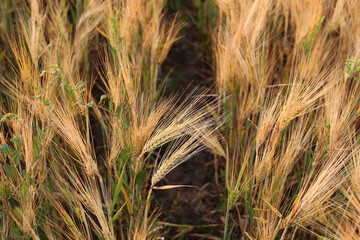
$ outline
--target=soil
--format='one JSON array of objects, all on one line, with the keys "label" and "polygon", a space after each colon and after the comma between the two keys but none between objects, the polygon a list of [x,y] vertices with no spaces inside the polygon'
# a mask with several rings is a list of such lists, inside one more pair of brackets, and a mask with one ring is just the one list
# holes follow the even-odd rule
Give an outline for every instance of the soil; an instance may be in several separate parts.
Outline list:
[{"label": "soil", "polygon": [[[180,31],[180,39],[174,43],[162,67],[163,73],[165,75],[172,69],[174,69],[166,85],[169,89],[170,88],[168,92],[175,90],[174,85],[179,89],[185,89],[190,86],[203,87],[209,89],[213,89],[214,83],[213,73],[212,52],[202,46],[202,43],[208,46],[211,45],[210,38],[202,33],[190,19],[187,15],[196,15],[196,11],[192,1],[186,1],[179,6],[184,10],[180,12],[183,17],[179,20],[183,22],[187,25]],[[174,18],[175,13],[179,12],[179,9],[174,10],[168,9],[167,14],[170,19]],[[172,0],[168,2],[174,2],[177,0]]]},{"label": "soil", "polygon": [[[194,187],[182,188],[178,188],[167,190],[154,190],[154,201],[161,210],[160,220],[166,222],[187,225],[191,225],[191,228],[181,227],[172,227],[167,230],[171,231],[166,235],[172,237],[166,239],[209,239],[210,236],[221,238],[223,230],[223,207],[215,205],[221,202],[223,191],[222,185],[217,186],[214,178],[215,174],[214,156],[211,153],[203,152],[179,166],[169,173],[158,185],[190,185]],[[214,84],[212,64],[212,53],[207,52],[200,46],[205,37],[197,27],[191,21],[187,21],[185,26],[180,34],[182,38],[174,44],[162,68],[164,76],[172,69],[173,69],[166,86],[168,94],[177,90],[182,91],[196,87],[205,88],[212,92]],[[180,5],[184,14],[195,14],[195,10],[192,1],[186,1]],[[170,9],[168,14],[172,14]]]},{"label": "soil", "polygon": [[[162,214],[159,219],[166,222],[193,226],[185,239],[199,239],[188,236],[194,233],[211,233],[216,236],[220,236],[222,230],[220,218],[224,212],[216,204],[219,200],[222,194],[216,186],[214,176],[214,162],[210,161],[214,157],[209,153],[205,152],[200,154],[179,166],[167,175],[165,179],[158,184],[158,186],[165,185],[189,185],[193,187],[178,188],[166,190],[154,190],[155,201],[161,208]],[[177,231],[186,230],[186,228],[174,229],[170,230],[169,236],[176,237]],[[215,225],[220,225],[216,227],[212,226],[210,228],[205,225]]]}]

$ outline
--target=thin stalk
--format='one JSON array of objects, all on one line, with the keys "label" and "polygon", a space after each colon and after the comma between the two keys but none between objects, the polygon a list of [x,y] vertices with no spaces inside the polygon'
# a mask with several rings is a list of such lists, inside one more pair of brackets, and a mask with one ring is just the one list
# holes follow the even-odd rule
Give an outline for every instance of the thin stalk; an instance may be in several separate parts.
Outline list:
[{"label": "thin stalk", "polygon": [[86,116],[86,135],[87,145],[90,152],[91,150],[90,135],[90,131],[89,127],[90,125],[89,114],[89,110],[86,106],[85,118]]},{"label": "thin stalk", "polygon": [[296,226],[295,231],[294,229],[293,235],[291,239],[292,240],[296,239],[295,238],[295,235],[298,229],[298,226]]},{"label": "thin stalk", "polygon": [[214,154],[214,165],[215,179],[215,183],[218,188],[219,188],[219,187],[220,183],[219,185],[218,168],[218,158],[217,154]]},{"label": "thin stalk", "polygon": [[223,240],[226,240],[227,238],[227,232],[228,228],[229,216],[230,200],[230,196],[228,195],[226,210],[225,220],[224,233]]},{"label": "thin stalk", "polygon": [[229,184],[229,150],[227,145],[226,150],[226,181],[225,186],[228,191],[227,202],[226,210],[225,221],[224,231],[224,235],[223,239],[226,240],[227,236],[228,222],[229,213],[230,203],[230,196],[231,194],[229,190],[230,189]]},{"label": "thin stalk", "polygon": [[144,224],[146,230],[147,228],[148,212],[149,210],[150,202],[150,198],[152,191],[152,187],[151,187],[148,193],[147,199],[146,200],[146,204],[144,216]]},{"label": "thin stalk", "polygon": [[154,58],[151,62],[151,78],[150,76],[152,83],[151,89],[152,88],[150,92],[153,95],[150,97],[154,98],[152,97],[156,96],[156,91],[157,93],[156,87],[157,89],[157,83],[158,69],[156,65],[156,59]]},{"label": "thin stalk", "polygon": [[[136,158],[133,155],[133,159],[135,159],[134,164],[134,179],[132,179],[132,195],[131,199],[132,199],[131,207],[130,222],[129,231],[131,231],[133,224],[134,220],[134,216],[135,200],[136,182],[136,178],[139,170],[140,168],[141,156],[143,155],[141,155]],[[130,238],[130,234],[129,232],[129,236]]]},{"label": "thin stalk", "polygon": [[289,213],[289,219],[287,221],[286,226],[284,230],[280,239],[281,240],[283,240],[287,231],[288,230],[291,219],[294,214],[294,211],[291,211],[290,215]]},{"label": "thin stalk", "polygon": [[[219,187],[218,170],[218,158],[216,154],[214,154],[214,161],[215,177],[215,183],[217,187]],[[218,115],[220,119],[221,117],[221,110],[222,96],[219,94],[217,103],[218,107]],[[225,119],[222,119],[223,122],[225,122]]]},{"label": "thin stalk", "polygon": [[281,240],[283,240],[288,229],[288,225],[287,225],[284,230],[280,239]]},{"label": "thin stalk", "polygon": [[229,159],[229,148],[230,147],[226,146],[226,167],[225,171],[226,169],[226,174],[225,178],[226,180],[225,187],[228,189],[230,189],[229,182],[229,170],[230,166]]},{"label": "thin stalk", "polygon": [[135,191],[136,177],[136,173],[135,171],[135,176],[133,180],[132,187],[132,194],[131,201],[132,199],[131,208],[130,219],[129,232],[128,236],[130,240],[132,225],[133,227],[134,217],[134,212],[135,196]]}]

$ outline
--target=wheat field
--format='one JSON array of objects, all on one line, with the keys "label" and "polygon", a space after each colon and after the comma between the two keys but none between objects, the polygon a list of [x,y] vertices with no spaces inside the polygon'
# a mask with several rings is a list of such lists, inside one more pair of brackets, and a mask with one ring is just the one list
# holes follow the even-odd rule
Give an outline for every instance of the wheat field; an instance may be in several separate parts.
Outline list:
[{"label": "wheat field", "polygon": [[0,239],[208,239],[215,240],[360,239],[360,26],[360,0],[68,0],[0,0]]}]

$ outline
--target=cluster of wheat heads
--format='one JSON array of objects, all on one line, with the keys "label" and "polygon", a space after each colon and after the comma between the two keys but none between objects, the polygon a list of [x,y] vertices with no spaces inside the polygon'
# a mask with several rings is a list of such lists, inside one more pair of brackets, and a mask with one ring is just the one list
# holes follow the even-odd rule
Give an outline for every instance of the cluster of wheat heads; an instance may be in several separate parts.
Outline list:
[{"label": "cluster of wheat heads", "polygon": [[[1,0],[0,5],[0,116],[0,239],[156,239],[165,235],[157,220],[160,212],[151,207],[153,189],[167,189],[173,186],[156,186],[170,171],[205,148],[213,150],[216,167],[225,169],[223,191],[226,199],[223,239],[359,239],[360,191],[359,110],[360,94],[360,29],[359,0],[273,0],[216,0],[218,24],[208,36],[213,37],[214,71],[218,93],[218,100],[196,90],[181,99],[161,97],[160,68],[183,25],[176,16],[169,19],[164,16],[164,0],[89,0],[77,1],[55,0]],[[195,1],[198,6],[207,5],[209,0]],[[214,177],[219,186],[221,182],[216,171]],[[209,238],[217,239],[221,237],[207,234]],[[218,133],[223,135],[220,143]]]},{"label": "cluster of wheat heads", "polygon": [[224,131],[227,145],[226,168],[227,212],[223,239],[230,239],[232,234],[228,230],[238,230],[243,239],[359,239],[359,198],[359,105],[360,89],[359,81],[360,35],[360,16],[356,10],[360,5],[360,1],[355,0],[347,1],[277,0],[273,1],[261,0],[249,1],[227,0],[217,0],[219,19],[214,47],[216,66],[216,79],[223,111],[219,113],[229,118],[229,123]]},{"label": "cluster of wheat heads", "polygon": [[[164,1],[119,0],[49,1],[34,0],[24,1],[3,0],[1,4],[1,52],[0,79],[1,88],[0,109],[1,115],[0,144],[0,239],[154,239],[162,234],[157,225],[158,212],[149,209],[152,189],[169,172],[178,165],[206,147],[222,149],[216,135],[216,123],[211,113],[216,109],[215,103],[205,96],[205,92],[196,90],[180,101],[173,97],[167,99],[159,97],[161,89],[157,85],[159,77],[159,68],[183,25],[175,19],[164,19]],[[158,158],[156,154],[162,146],[166,153]]]}]

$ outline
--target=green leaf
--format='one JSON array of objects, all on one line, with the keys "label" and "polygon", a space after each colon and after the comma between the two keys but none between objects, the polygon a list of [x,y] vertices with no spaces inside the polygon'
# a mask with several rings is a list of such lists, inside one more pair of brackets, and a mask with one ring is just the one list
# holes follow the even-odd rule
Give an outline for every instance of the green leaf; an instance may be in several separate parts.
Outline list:
[{"label": "green leaf", "polygon": [[114,223],[120,216],[122,210],[126,204],[127,203],[126,201],[116,213],[113,217],[112,219],[112,223]]},{"label": "green leaf", "polygon": [[35,95],[31,97],[38,99],[41,99],[41,95]]},{"label": "green leaf", "polygon": [[94,102],[92,101],[88,103],[85,105],[89,108],[92,108],[94,106]]},{"label": "green leaf", "polygon": [[102,95],[100,98],[99,105],[104,101],[102,100],[104,100],[108,97],[106,95]]},{"label": "green leaf", "polygon": [[19,166],[18,165],[23,153],[21,149],[17,149],[13,154],[12,159],[15,165],[15,166]]},{"label": "green leaf", "polygon": [[10,180],[16,181],[17,177],[17,172],[15,168],[16,167],[14,167],[10,165],[5,163],[4,166],[4,168],[7,173],[7,175],[12,179]]},{"label": "green leaf", "polygon": [[123,104],[120,104],[117,108],[115,112],[115,116],[118,118],[120,118],[121,114],[122,114]]},{"label": "green leaf", "polygon": [[35,161],[39,156],[39,152],[38,147],[36,143],[34,143],[33,146],[34,151],[33,152],[33,157]]},{"label": "green leaf", "polygon": [[345,65],[347,70],[346,71],[348,74],[352,74],[352,68],[351,64],[346,63]]},{"label": "green leaf", "polygon": [[233,231],[235,227],[235,225],[233,225],[227,235],[228,235],[227,238],[229,240],[231,240],[231,236]]},{"label": "green leaf", "polygon": [[20,190],[21,196],[24,197],[26,196],[27,191],[29,187],[27,183],[25,182],[24,181],[21,185]]},{"label": "green leaf", "polygon": [[41,87],[36,87],[34,88],[41,91],[41,93],[43,93],[45,92],[45,89]]},{"label": "green leaf", "polygon": [[39,236],[40,240],[49,240],[46,234],[42,228],[43,227],[38,226],[36,229],[39,234]]},{"label": "green leaf", "polygon": [[21,135],[14,137],[9,140],[13,142],[16,144],[20,147],[22,145],[21,141],[22,143],[22,136]]},{"label": "green leaf", "polygon": [[316,36],[315,37],[317,36],[322,25],[325,19],[325,16],[323,16],[319,21],[316,28],[315,33]]},{"label": "green leaf", "polygon": [[73,96],[73,91],[74,89],[68,85],[65,85],[65,89],[69,94],[72,99]]},{"label": "green leaf", "polygon": [[[126,163],[129,159],[130,158],[129,154],[130,153],[124,150],[121,150],[120,154],[120,158],[117,158],[122,161],[119,161],[120,166],[121,166]],[[360,137],[358,138],[360,139]],[[358,141],[360,142],[360,140]]]},{"label": "green leaf", "polygon": [[1,145],[0,146],[0,150],[5,154],[9,156],[13,156],[11,155],[14,153],[14,149],[9,145],[7,144],[3,144]]},{"label": "green leaf", "polygon": [[146,180],[146,173],[147,173],[146,169],[144,169],[140,171],[137,175],[136,179],[136,183],[140,190],[141,187],[142,189],[142,187],[144,184]]},{"label": "green leaf", "polygon": [[53,76],[52,81],[53,81],[59,78],[62,79],[63,79],[63,76],[62,75],[58,75],[54,77]]},{"label": "green leaf", "polygon": [[56,64],[52,64],[54,65],[49,65],[49,68],[58,68],[58,65]]},{"label": "green leaf", "polygon": [[79,100],[75,103],[74,107],[75,106],[78,104],[83,105],[85,103],[81,100]]},{"label": "green leaf", "polygon": [[97,239],[103,239],[97,231],[93,228],[92,229],[93,231],[97,237]]},{"label": "green leaf", "polygon": [[82,87],[83,86],[84,86],[85,83],[82,81],[81,81],[77,83],[76,86],[76,90],[80,90],[78,89]]},{"label": "green leaf", "polygon": [[155,101],[159,96],[160,94],[163,89],[164,86],[173,70],[172,68],[165,77],[161,83],[158,87],[156,93],[154,97]]},{"label": "green leaf", "polygon": [[[25,181],[21,184],[20,191],[22,196],[25,197],[26,194],[32,181],[31,174],[32,176],[32,170],[30,170],[27,172],[27,174],[24,170],[22,176],[23,174],[25,177]],[[25,175],[26,174],[26,176]]]},{"label": "green leaf", "polygon": [[116,50],[113,48],[112,47],[111,52],[114,58],[116,58]]},{"label": "green leaf", "polygon": [[302,177],[300,173],[297,171],[295,171],[296,178],[298,186],[299,185],[300,186],[302,181]]},{"label": "green leaf", "polygon": [[312,168],[312,164],[314,159],[312,154],[311,151],[305,155],[305,166],[304,166],[306,171],[310,170]]},{"label": "green leaf", "polygon": [[0,221],[1,219],[8,211],[9,210],[7,210],[3,211],[0,213]]},{"label": "green leaf", "polygon": [[121,37],[118,42],[119,45],[121,42],[122,42],[125,37]]},{"label": "green leaf", "polygon": [[8,113],[4,115],[0,121],[3,122],[8,118],[14,115],[12,114],[14,113]]},{"label": "green leaf", "polygon": [[199,9],[200,7],[201,9],[201,0],[195,0],[194,3],[195,7]]},{"label": "green leaf", "polygon": [[17,227],[12,227],[10,231],[11,231],[11,233],[12,237],[16,237],[14,238],[11,239],[24,239],[23,236],[23,235],[19,228]]},{"label": "green leaf", "polygon": [[47,70],[43,70],[39,76],[42,77],[45,73],[49,72]]},{"label": "green leaf", "polygon": [[20,203],[16,200],[12,198],[8,199],[8,201],[11,207],[14,208],[21,206],[20,205]]},{"label": "green leaf", "polygon": [[308,33],[306,37],[307,39],[303,44],[304,50],[306,55],[309,55],[310,51],[311,53],[312,46],[315,41],[317,37],[323,22],[324,22],[325,18],[325,16],[323,16],[319,21],[316,27],[312,32]]},{"label": "green leaf", "polygon": [[120,193],[123,183],[123,178],[125,167],[127,165],[124,165],[121,172],[118,183],[117,184],[114,195],[113,200],[111,206],[110,212],[113,212],[115,206],[117,202],[118,197]]}]

